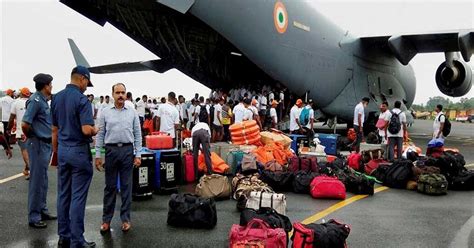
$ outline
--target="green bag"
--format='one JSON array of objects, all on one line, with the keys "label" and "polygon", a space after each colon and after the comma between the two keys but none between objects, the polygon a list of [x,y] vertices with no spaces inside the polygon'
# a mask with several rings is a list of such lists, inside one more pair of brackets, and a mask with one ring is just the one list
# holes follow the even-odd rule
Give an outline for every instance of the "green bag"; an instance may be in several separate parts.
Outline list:
[{"label": "green bag", "polygon": [[424,174],[420,175],[418,180],[417,182],[417,186],[418,192],[430,195],[442,195],[447,194],[448,183],[444,175],[440,174],[432,173],[428,173],[430,174]]}]

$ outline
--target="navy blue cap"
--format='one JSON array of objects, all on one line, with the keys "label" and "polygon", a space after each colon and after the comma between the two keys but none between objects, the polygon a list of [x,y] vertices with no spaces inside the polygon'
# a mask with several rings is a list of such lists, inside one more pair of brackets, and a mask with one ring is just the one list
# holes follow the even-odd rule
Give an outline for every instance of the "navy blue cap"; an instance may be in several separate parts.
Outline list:
[{"label": "navy blue cap", "polygon": [[89,80],[88,87],[93,87],[92,82],[91,84],[90,74],[89,69],[83,66],[78,66],[72,69],[71,75],[74,74],[78,74],[82,75],[88,79]]},{"label": "navy blue cap", "polygon": [[33,81],[37,84],[42,85],[46,85],[52,82],[53,81],[53,77],[51,75],[42,73],[38,73],[40,74],[35,75],[33,79]]}]

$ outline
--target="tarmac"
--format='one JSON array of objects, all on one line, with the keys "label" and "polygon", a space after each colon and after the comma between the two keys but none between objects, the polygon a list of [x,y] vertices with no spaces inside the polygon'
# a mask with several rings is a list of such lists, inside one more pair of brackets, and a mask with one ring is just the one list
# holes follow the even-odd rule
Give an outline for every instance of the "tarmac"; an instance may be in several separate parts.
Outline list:
[{"label": "tarmac", "polygon": [[[348,247],[451,247],[455,248],[474,247],[474,192],[449,191],[448,195],[435,197],[420,194],[414,191],[389,189],[378,185],[378,192],[373,196],[355,196],[349,193],[345,201],[331,200],[316,200],[307,195],[299,195],[287,192],[287,215],[292,221],[319,222],[333,218],[350,225],[352,229],[347,241]],[[239,223],[240,214],[236,209],[236,201],[230,200],[217,202],[218,225],[212,230],[195,230],[170,227],[166,224],[169,196],[156,195],[150,200],[132,203],[132,230],[126,234],[120,231],[119,211],[116,212],[110,235],[103,236],[98,232],[101,223],[104,180],[104,173],[95,171],[87,202],[85,236],[87,240],[96,242],[99,247],[228,247],[228,237],[231,226]],[[48,229],[38,230],[28,227],[27,216],[27,198],[28,182],[21,176],[10,178],[22,172],[22,162],[17,145],[15,146],[14,157],[10,160],[5,159],[4,154],[0,154],[0,218],[4,226],[0,235],[0,247],[57,247],[57,222],[49,222]],[[458,148],[464,156],[468,164],[474,164],[474,124],[453,123],[452,134],[447,138],[446,146]],[[409,130],[413,141],[425,151],[431,129],[431,121],[417,120]],[[56,213],[56,169],[49,168],[49,181],[48,205],[52,213]],[[193,184],[180,187],[180,192],[193,192]]]}]

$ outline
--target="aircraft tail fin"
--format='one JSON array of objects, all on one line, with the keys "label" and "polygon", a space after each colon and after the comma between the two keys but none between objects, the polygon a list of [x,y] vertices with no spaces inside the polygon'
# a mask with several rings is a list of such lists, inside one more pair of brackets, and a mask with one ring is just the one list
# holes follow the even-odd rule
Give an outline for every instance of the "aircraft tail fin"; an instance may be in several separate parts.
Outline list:
[{"label": "aircraft tail fin", "polygon": [[74,58],[77,66],[78,65],[84,66],[89,68],[90,66],[84,56],[75,43],[73,39],[68,38],[68,41]]},{"label": "aircraft tail fin", "polygon": [[102,74],[117,73],[132,72],[143,71],[147,71],[152,70],[161,73],[163,73],[172,68],[170,64],[160,59],[147,61],[134,62],[130,62],[111,64],[91,67],[75,43],[72,39],[68,39],[68,41],[76,63],[76,65],[81,65],[87,67],[91,73]]}]

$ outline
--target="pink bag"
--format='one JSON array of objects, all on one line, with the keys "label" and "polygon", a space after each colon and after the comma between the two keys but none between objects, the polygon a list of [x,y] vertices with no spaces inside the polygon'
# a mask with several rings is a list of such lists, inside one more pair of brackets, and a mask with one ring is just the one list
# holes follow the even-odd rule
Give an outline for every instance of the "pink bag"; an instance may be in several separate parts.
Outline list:
[{"label": "pink bag", "polygon": [[379,129],[383,129],[385,127],[386,123],[387,122],[383,119],[378,119],[377,124],[376,122],[376,127]]},{"label": "pink bag", "polygon": [[284,229],[278,228],[272,229],[267,223],[262,220],[258,219],[253,219],[245,226],[235,225],[237,224],[232,225],[231,230],[229,236],[229,247],[233,248],[239,245],[256,241],[261,241],[265,247],[278,248],[287,248],[287,236]]}]

